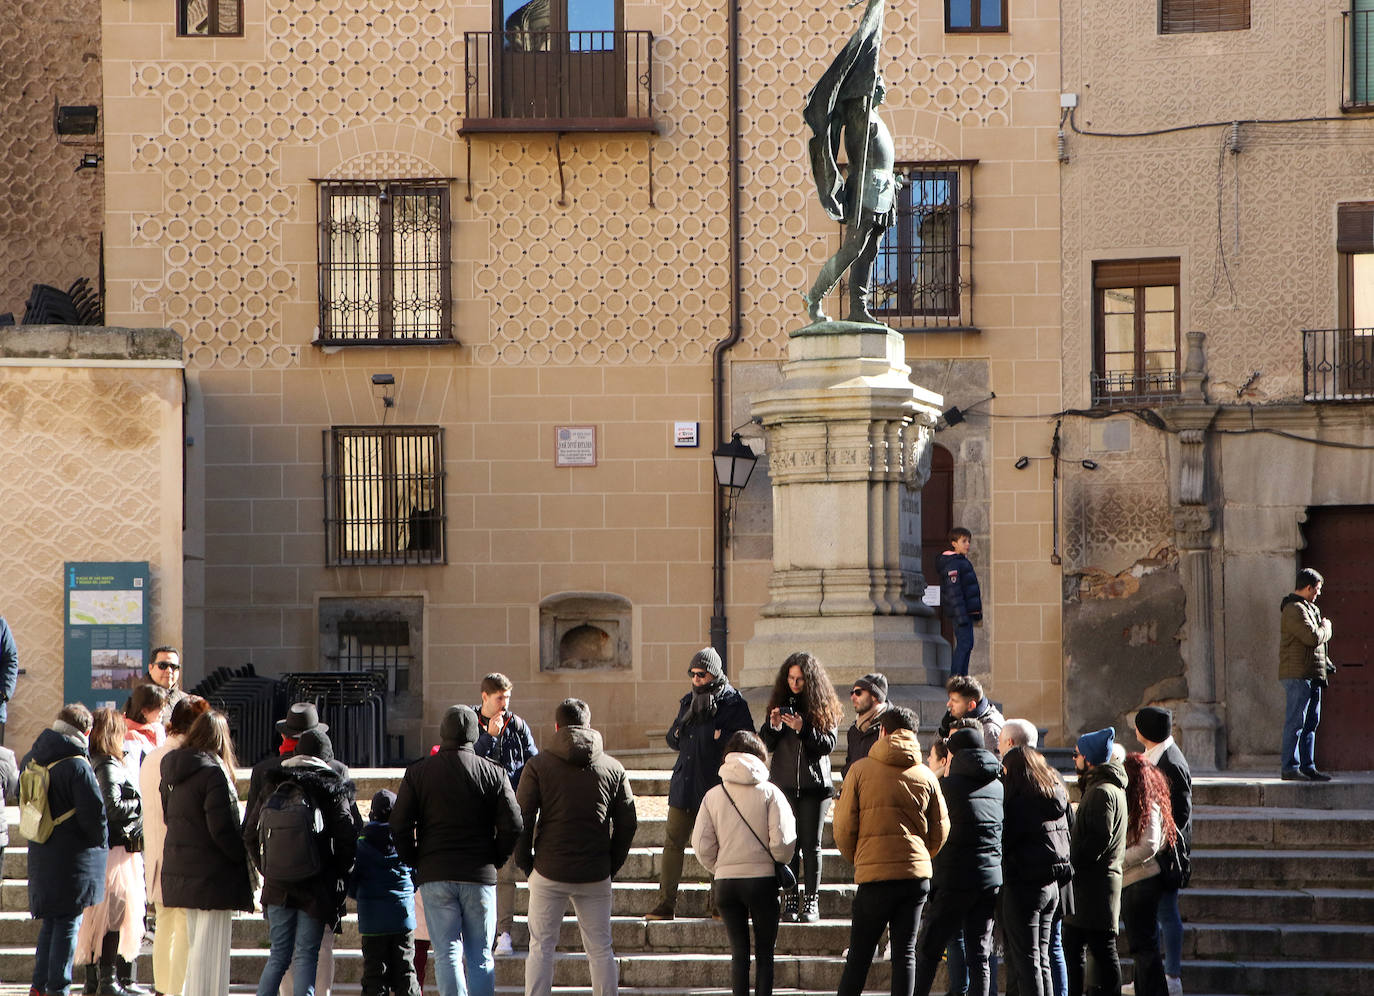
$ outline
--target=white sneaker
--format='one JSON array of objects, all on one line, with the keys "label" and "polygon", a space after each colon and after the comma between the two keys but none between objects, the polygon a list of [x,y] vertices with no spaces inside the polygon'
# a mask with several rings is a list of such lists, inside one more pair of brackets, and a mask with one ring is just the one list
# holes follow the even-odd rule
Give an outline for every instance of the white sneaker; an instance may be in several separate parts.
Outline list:
[{"label": "white sneaker", "polygon": [[1183,991],[1180,976],[1166,976],[1167,989],[1169,996],[1183,996]]},{"label": "white sneaker", "polygon": [[495,956],[510,956],[514,955],[514,951],[511,936],[509,932],[501,932],[497,937],[494,952]]}]

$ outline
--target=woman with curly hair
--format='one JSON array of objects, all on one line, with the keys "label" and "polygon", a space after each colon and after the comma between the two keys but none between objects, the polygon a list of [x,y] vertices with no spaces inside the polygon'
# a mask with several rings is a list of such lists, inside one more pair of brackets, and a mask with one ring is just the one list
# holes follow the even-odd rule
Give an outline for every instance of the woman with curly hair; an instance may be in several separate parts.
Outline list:
[{"label": "woman with curly hair", "polygon": [[832,683],[819,661],[809,653],[797,652],[787,658],[780,669],[766,710],[767,715],[759,733],[771,756],[770,780],[783,791],[796,816],[798,847],[791,861],[802,894],[785,897],[784,921],[809,923],[819,921],[818,900],[821,831],[833,792],[829,753],[835,748],[842,711]]},{"label": "woman with curly hair", "polygon": [[1161,953],[1156,914],[1163,889],[1157,855],[1175,842],[1177,831],[1173,820],[1167,777],[1140,753],[1129,753],[1124,762],[1127,778],[1127,843],[1123,866],[1121,914],[1134,966],[1135,990],[1138,996],[1169,996]]}]

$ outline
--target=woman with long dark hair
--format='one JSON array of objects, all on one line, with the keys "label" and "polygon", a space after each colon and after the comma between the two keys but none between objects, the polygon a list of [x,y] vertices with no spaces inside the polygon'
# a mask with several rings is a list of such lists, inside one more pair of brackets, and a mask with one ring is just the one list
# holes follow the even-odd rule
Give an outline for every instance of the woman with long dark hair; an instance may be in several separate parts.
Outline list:
[{"label": "woman with long dark hair", "polygon": [[1060,887],[1071,875],[1069,852],[1068,795],[1064,782],[1036,749],[1028,746],[1010,749],[1002,758],[1004,795],[1003,853],[1003,886],[1000,897],[1000,914],[1008,968],[1017,981],[1020,996],[1053,996],[1050,951]]},{"label": "woman with long dark hair", "polygon": [[766,710],[767,716],[759,732],[765,746],[772,754],[769,779],[783,791],[797,819],[798,848],[791,861],[802,894],[786,896],[783,919],[789,922],[815,922],[819,919],[818,902],[821,856],[821,831],[833,794],[830,757],[836,743],[842,711],[832,683],[819,661],[809,653],[797,652],[787,658],[780,669]]},{"label": "woman with long dark hair", "polygon": [[791,860],[795,851],[796,831],[792,810],[779,789],[768,781],[767,755],[761,740],[750,731],[737,731],[727,743],[720,771],[722,783],[706,792],[692,834],[692,847],[700,863],[713,874],[713,897],[731,944],[733,996],[749,996],[750,921],[753,927],[753,959],[756,967],[755,996],[772,996],[774,956],[780,909],[774,862]]},{"label": "woman with long dark hair", "polygon": [[186,911],[190,953],[183,996],[223,996],[230,984],[230,945],[233,910],[252,911],[254,882],[242,836],[241,817],[234,778],[235,761],[227,718],[216,710],[196,717],[180,748],[162,758],[162,795],[166,822],[166,842],[163,859],[162,890],[167,905]]},{"label": "woman with long dark hair", "polygon": [[1174,843],[1177,833],[1173,818],[1167,777],[1140,753],[1129,753],[1124,762],[1127,778],[1127,843],[1123,864],[1121,915],[1134,966],[1134,976],[1137,996],[1169,996],[1160,947],[1157,912],[1163,888],[1157,854]]},{"label": "woman with long dark hair", "polygon": [[145,891],[141,852],[143,840],[141,795],[124,759],[125,720],[121,713],[109,707],[95,710],[89,740],[91,761],[104,803],[109,843],[103,900],[84,910],[77,941],[77,963],[97,964],[99,996],[129,996],[132,982],[132,965],[137,958],[144,933]]}]

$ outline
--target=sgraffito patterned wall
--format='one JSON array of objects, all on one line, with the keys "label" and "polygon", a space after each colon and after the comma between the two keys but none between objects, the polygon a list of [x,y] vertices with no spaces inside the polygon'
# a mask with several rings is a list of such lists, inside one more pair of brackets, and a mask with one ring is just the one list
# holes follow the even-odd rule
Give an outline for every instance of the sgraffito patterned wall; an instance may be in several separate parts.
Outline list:
[{"label": "sgraffito patterned wall", "polygon": [[[180,405],[180,374],[174,370],[0,367],[0,463],[12,470],[5,497],[7,527],[0,548],[0,575],[6,578],[4,603],[0,608],[15,634],[24,675],[9,710],[7,742],[21,753],[62,705],[64,561],[150,561],[153,577],[149,609],[155,643],[179,629],[181,612],[180,510],[162,511],[168,469],[166,432],[171,428],[171,453],[179,465],[179,419],[168,420],[168,407]],[[169,550],[168,536],[177,538],[177,545]],[[169,532],[166,514],[176,519]],[[174,591],[163,590],[169,577]]]},{"label": "sgraffito patterned wall", "polygon": [[12,0],[6,5],[5,30],[0,35],[0,163],[5,164],[0,189],[0,312],[13,312],[19,322],[33,283],[44,283],[65,289],[83,275],[95,284],[98,279],[103,205],[103,174],[98,170],[74,171],[83,153],[101,151],[100,136],[70,136],[59,139],[54,130],[54,100],[63,105],[101,105],[100,38],[100,0],[82,0],[56,5],[35,0]]}]

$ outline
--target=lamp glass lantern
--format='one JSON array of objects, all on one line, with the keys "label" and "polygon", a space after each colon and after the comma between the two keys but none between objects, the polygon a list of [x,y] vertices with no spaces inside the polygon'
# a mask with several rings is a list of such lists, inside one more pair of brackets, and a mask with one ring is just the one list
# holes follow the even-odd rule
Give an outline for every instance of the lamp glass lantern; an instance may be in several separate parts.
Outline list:
[{"label": "lamp glass lantern", "polygon": [[712,453],[717,483],[721,486],[727,488],[732,496],[739,494],[746,486],[757,462],[758,458],[750,447],[742,442],[739,433],[733,433],[730,441],[720,444]]}]

